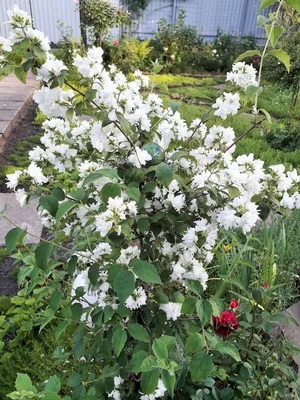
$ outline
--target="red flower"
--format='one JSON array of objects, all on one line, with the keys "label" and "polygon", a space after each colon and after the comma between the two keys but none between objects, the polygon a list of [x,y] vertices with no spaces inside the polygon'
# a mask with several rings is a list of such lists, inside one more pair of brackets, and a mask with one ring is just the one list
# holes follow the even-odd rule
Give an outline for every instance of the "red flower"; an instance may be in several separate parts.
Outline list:
[{"label": "red flower", "polygon": [[117,46],[119,45],[119,41],[117,40],[116,40],[112,43]]},{"label": "red flower", "polygon": [[239,304],[237,300],[233,299],[230,303],[230,307],[231,309],[235,309],[238,308]]},{"label": "red flower", "polygon": [[220,336],[225,337],[229,336],[232,332],[237,330],[239,326],[236,316],[231,312],[229,311],[223,311],[220,315],[220,317],[217,317],[213,316],[212,319],[213,324],[214,328],[216,334]]},{"label": "red flower", "polygon": [[264,288],[269,288],[268,282],[267,284],[266,281],[263,285]]}]

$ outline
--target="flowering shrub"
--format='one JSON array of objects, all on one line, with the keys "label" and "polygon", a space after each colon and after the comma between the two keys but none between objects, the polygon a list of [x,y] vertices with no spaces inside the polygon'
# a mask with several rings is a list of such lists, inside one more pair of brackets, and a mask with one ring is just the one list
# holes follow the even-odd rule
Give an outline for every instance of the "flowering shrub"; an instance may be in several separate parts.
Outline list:
[{"label": "flowering shrub", "polygon": [[[237,140],[233,128],[216,125],[208,129],[205,120],[196,119],[189,127],[180,116],[177,103],[164,108],[161,99],[155,93],[145,94],[150,81],[137,70],[134,80],[130,81],[112,65],[106,70],[102,64],[102,48],[90,48],[85,58],[77,54],[72,63],[82,77],[81,84],[88,89],[83,93],[69,83],[67,67],[48,52],[50,44],[42,33],[32,29],[30,17],[15,6],[9,13],[12,32],[8,39],[1,39],[3,54],[1,61],[14,63],[16,74],[23,82],[30,67],[43,84],[33,97],[48,119],[43,125],[44,133],[41,144],[29,153],[30,162],[29,168],[7,175],[7,186],[15,192],[21,205],[38,196],[43,224],[55,235],[62,231],[69,244],[62,245],[59,236],[51,241],[45,240],[30,253],[19,251],[14,257],[25,262],[19,273],[19,282],[23,282],[22,297],[38,296],[35,323],[41,329],[57,320],[56,339],[70,326],[74,326],[72,357],[83,360],[78,370],[70,372],[68,383],[71,399],[131,399],[152,400],[156,398],[213,398],[215,392],[221,398],[253,398],[250,392],[263,393],[272,373],[267,371],[261,388],[251,385],[256,373],[255,365],[246,362],[255,359],[259,345],[253,330],[270,331],[276,318],[263,309],[262,292],[257,288],[241,308],[241,314],[235,314],[237,304],[229,305],[234,312],[224,310],[223,300],[207,293],[210,268],[220,229],[241,229],[245,235],[272,209],[282,213],[294,208],[300,208],[299,177],[296,171],[286,171],[282,164],[265,169],[262,161],[253,159],[253,155],[232,157]],[[256,109],[260,83],[253,68],[239,61],[227,77],[237,89],[233,97],[226,93],[214,105],[214,114],[226,119],[227,115],[236,114],[241,105],[254,103],[254,127],[258,126],[268,117],[267,113]],[[28,378],[20,375],[16,391],[10,398],[61,398],[58,394],[60,386],[54,378],[40,395]],[[8,251],[12,252],[24,237],[24,231],[16,227],[6,237]],[[273,382],[275,389],[284,395],[288,392],[290,379],[297,379],[289,369],[283,379],[289,383]],[[61,284],[69,277],[73,278],[71,296]],[[244,327],[241,342],[230,341],[239,331],[239,325]],[[82,120],[77,116],[88,113],[93,116],[92,120]],[[274,361],[269,356],[266,360],[272,371]],[[64,257],[56,261],[57,251],[63,252]],[[229,373],[232,368],[235,372],[232,378]]]}]

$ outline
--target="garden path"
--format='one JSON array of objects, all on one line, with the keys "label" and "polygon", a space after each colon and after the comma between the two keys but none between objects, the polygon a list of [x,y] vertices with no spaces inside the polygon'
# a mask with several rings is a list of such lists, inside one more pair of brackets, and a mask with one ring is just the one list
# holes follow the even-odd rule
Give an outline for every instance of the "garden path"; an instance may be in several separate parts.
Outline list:
[{"label": "garden path", "polygon": [[3,151],[4,145],[14,126],[15,126],[25,113],[32,100],[32,96],[34,91],[37,86],[37,81],[32,73],[28,73],[26,85],[21,82],[12,74],[0,81],[0,153]]}]

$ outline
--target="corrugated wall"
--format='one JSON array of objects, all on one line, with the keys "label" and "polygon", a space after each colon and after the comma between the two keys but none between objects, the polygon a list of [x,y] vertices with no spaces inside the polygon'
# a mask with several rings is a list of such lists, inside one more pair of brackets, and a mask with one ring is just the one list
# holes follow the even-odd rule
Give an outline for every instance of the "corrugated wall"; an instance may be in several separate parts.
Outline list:
[{"label": "corrugated wall", "polygon": [[[263,37],[263,29],[256,29],[256,23],[257,11],[261,0],[151,0],[140,21],[132,26],[132,33],[141,39],[153,36],[157,29],[158,22],[161,18],[165,18],[171,25],[176,19],[179,10],[182,9],[186,11],[186,23],[197,26],[198,32],[203,35],[206,40],[211,40],[215,37],[217,28],[229,33],[245,35],[251,33],[258,37]],[[72,27],[75,39],[80,36],[80,30],[79,15],[74,0],[31,0],[34,21],[35,27],[45,32],[48,37],[55,43],[59,40],[59,32],[57,28],[57,21],[59,20],[69,24]],[[8,26],[2,23],[7,20],[6,11],[15,4],[26,11],[30,12],[29,0],[0,0],[0,36],[8,36]],[[112,29],[112,37],[118,37],[119,29]],[[121,4],[122,0],[108,0],[117,5]],[[266,9],[264,14],[269,13]]]},{"label": "corrugated wall", "polygon": [[[261,0],[164,0],[151,0],[140,21],[131,30],[142,39],[148,36],[152,36],[157,30],[158,21],[164,17],[168,23],[173,24],[180,8],[186,11],[186,23],[197,27],[198,32],[202,34],[206,40],[214,39],[218,27],[223,31],[244,36],[251,33],[260,38],[263,36],[263,29],[256,29],[256,23],[257,13]],[[264,10],[264,14],[268,15],[268,10]]]},{"label": "corrugated wall", "polygon": [[[79,14],[76,8],[76,3],[72,0],[31,0],[32,8],[32,15],[34,23],[34,27],[43,31],[55,44],[59,39],[59,31],[57,28],[57,22],[61,21],[66,23],[72,27],[75,39],[80,37],[80,25]],[[0,0],[0,35],[6,37],[8,34],[8,26],[3,23],[8,19],[6,11],[11,8],[16,4],[22,9],[30,13],[29,0]]]}]

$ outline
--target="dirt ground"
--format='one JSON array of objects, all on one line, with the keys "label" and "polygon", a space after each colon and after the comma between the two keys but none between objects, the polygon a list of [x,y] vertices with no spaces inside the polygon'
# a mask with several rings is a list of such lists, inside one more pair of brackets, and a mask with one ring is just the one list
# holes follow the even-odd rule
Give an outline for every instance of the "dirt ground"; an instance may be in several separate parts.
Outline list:
[{"label": "dirt ground", "polygon": [[[28,109],[24,117],[20,120],[18,124],[12,131],[5,145],[4,150],[0,156],[0,166],[7,165],[15,165],[6,157],[10,154],[14,153],[18,142],[22,141],[31,136],[33,136],[40,132],[41,130],[40,126],[31,124],[36,115],[36,109],[37,107],[33,102]],[[0,187],[0,192],[4,192],[1,189]]]}]

